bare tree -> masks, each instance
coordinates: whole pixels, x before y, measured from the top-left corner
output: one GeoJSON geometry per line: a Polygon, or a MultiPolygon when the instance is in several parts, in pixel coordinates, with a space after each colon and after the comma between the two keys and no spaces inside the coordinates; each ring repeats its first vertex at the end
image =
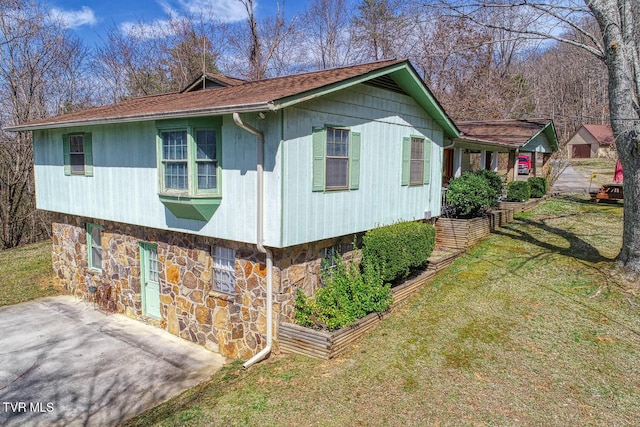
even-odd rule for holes
{"type": "Polygon", "coordinates": [[[399,53],[411,30],[411,21],[401,8],[401,3],[396,0],[361,0],[358,9],[358,13],[352,20],[354,39],[362,50],[366,59],[375,61],[394,58],[399,53]]]}
{"type": "Polygon", "coordinates": [[[308,49],[308,54],[316,65],[316,68],[324,69],[348,65],[348,64],[357,60],[352,41],[351,22],[352,18],[347,0],[313,0],[305,10],[302,20],[306,36],[305,45],[308,49]]]}
{"type": "Polygon", "coordinates": [[[637,278],[640,274],[640,191],[640,52],[638,20],[638,2],[634,0],[586,0],[582,2],[571,0],[558,3],[544,0],[534,1],[524,0],[516,3],[509,1],[461,2],[439,3],[458,16],[486,27],[504,31],[508,34],[521,36],[532,39],[551,39],[583,49],[605,64],[608,71],[608,88],[610,120],[616,142],[616,147],[623,167],[624,183],[624,218],[622,247],[617,259],[623,267],[637,278]],[[482,18],[505,9],[519,10],[537,16],[535,24],[525,28],[516,28],[507,22],[490,22],[482,18]],[[585,24],[584,17],[592,15],[599,27],[598,33],[585,24]],[[579,37],[566,36],[576,33],[579,37]]]}
{"type": "MultiPolygon", "coordinates": [[[[0,3],[0,127],[9,126],[59,113],[76,109],[88,102],[81,81],[84,51],[78,41],[69,38],[61,26],[40,10],[36,3],[17,1],[0,3]]],[[[0,245],[4,248],[10,248],[34,240],[49,233],[45,214],[36,210],[33,174],[33,151],[30,133],[6,133],[0,131],[0,245]]]]}
{"type": "Polygon", "coordinates": [[[231,37],[230,42],[236,52],[237,62],[230,67],[236,74],[250,80],[258,80],[269,76],[271,77],[283,74],[288,70],[288,62],[286,56],[277,54],[288,38],[293,36],[295,32],[295,20],[287,22],[284,12],[284,6],[276,0],[276,14],[259,22],[255,15],[255,5],[254,0],[238,0],[244,7],[247,13],[247,21],[248,28],[237,28],[234,36],[231,37]]]}

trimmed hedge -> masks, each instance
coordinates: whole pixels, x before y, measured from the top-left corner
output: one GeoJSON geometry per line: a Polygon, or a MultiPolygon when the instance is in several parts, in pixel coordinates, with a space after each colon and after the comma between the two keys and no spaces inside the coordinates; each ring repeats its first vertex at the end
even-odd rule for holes
{"type": "Polygon", "coordinates": [[[435,243],[435,229],[432,225],[419,222],[403,222],[370,230],[363,236],[363,263],[371,265],[379,272],[383,281],[392,282],[407,277],[411,271],[424,265],[434,249],[435,243]]]}
{"type": "Polygon", "coordinates": [[[502,180],[500,176],[497,172],[485,169],[478,169],[473,173],[484,178],[487,182],[491,188],[493,188],[496,194],[496,199],[493,205],[494,207],[497,203],[497,199],[502,196],[503,190],[503,185],[502,180]]]}
{"type": "Polygon", "coordinates": [[[548,189],[548,183],[546,178],[540,177],[530,177],[527,182],[529,183],[531,190],[531,198],[538,198],[542,197],[547,193],[548,189]]]}
{"type": "Polygon", "coordinates": [[[465,172],[459,177],[452,179],[449,184],[447,189],[446,198],[447,202],[452,209],[455,216],[464,217],[475,217],[480,216],[496,203],[498,194],[485,177],[471,172],[465,172]]]}
{"type": "Polygon", "coordinates": [[[531,196],[531,188],[528,181],[513,181],[508,184],[507,189],[507,201],[512,202],[523,202],[529,200],[531,196]]]}

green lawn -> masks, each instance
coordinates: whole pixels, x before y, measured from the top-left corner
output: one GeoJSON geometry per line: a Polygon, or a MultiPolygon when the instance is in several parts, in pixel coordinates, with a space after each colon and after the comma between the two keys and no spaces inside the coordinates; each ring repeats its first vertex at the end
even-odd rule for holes
{"type": "Polygon", "coordinates": [[[51,255],[51,240],[8,250],[0,251],[0,306],[10,305],[46,296],[56,295],[61,292],[53,286],[53,275],[51,255]]]}
{"type": "Polygon", "coordinates": [[[613,261],[621,243],[622,208],[614,205],[596,205],[585,199],[564,197],[552,199],[491,236],[454,263],[343,356],[327,362],[299,356],[279,355],[242,372],[239,362],[227,366],[211,380],[130,421],[126,425],[212,425],[325,426],[524,425],[635,425],[640,415],[640,288],[619,277],[613,261]]]}

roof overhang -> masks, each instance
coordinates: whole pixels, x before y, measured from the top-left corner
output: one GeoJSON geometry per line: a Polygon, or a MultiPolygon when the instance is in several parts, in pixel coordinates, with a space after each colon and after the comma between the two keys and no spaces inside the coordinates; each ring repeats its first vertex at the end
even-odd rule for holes
{"type": "Polygon", "coordinates": [[[516,148],[512,144],[504,143],[497,142],[478,139],[468,138],[461,136],[461,137],[453,139],[454,143],[459,143],[477,146],[481,148],[498,148],[504,151],[514,150],[516,148]]]}
{"type": "Polygon", "coordinates": [[[454,138],[460,136],[460,131],[445,111],[408,61],[405,61],[338,82],[288,97],[274,100],[274,109],[281,109],[324,96],[334,92],[384,76],[389,76],[426,111],[443,130],[445,137],[454,138]]]}
{"type": "Polygon", "coordinates": [[[553,120],[550,120],[547,124],[528,140],[522,147],[526,152],[526,146],[538,136],[543,133],[547,138],[552,147],[552,151],[555,152],[559,150],[559,144],[553,120]]]}
{"type": "Polygon", "coordinates": [[[123,116],[100,119],[57,122],[44,122],[32,125],[21,125],[5,127],[4,130],[14,132],[74,127],[79,126],[86,126],[138,122],[155,120],[174,119],[228,114],[246,112],[261,112],[273,110],[273,105],[270,103],[258,103],[254,104],[247,104],[227,106],[216,108],[207,108],[196,110],[173,111],[165,113],[159,113],[123,116]]]}

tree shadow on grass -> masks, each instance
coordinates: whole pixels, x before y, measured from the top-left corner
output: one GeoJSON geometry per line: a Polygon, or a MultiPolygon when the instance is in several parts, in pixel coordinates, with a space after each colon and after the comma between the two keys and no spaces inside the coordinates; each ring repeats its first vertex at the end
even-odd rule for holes
{"type": "Polygon", "coordinates": [[[523,218],[516,220],[521,224],[555,235],[564,239],[570,245],[567,247],[558,245],[539,239],[532,234],[521,227],[516,227],[512,225],[508,225],[495,231],[496,234],[508,237],[535,245],[550,252],[559,254],[589,263],[612,262],[614,258],[605,257],[592,245],[581,238],[577,235],[564,229],[551,226],[543,222],[523,218]]]}

